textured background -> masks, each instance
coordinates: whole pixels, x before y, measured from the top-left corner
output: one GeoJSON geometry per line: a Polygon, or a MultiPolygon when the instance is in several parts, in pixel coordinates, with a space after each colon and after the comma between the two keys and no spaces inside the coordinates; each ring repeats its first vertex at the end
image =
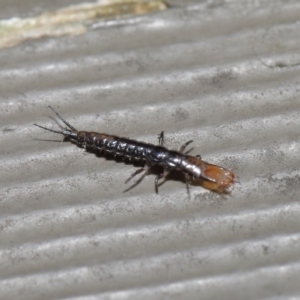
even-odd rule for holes
{"type": "MultiPolygon", "coordinates": [[[[0,51],[0,299],[192,299],[290,299],[300,297],[300,164],[299,160],[300,146],[300,5],[299,1],[189,1],[169,1],[174,6],[165,11],[132,19],[101,22],[82,35],[39,39],[0,51]],[[166,146],[176,149],[187,140],[194,139],[194,154],[200,153],[205,160],[234,170],[240,182],[234,185],[231,196],[223,197],[197,186],[191,187],[191,200],[187,196],[184,183],[175,177],[161,186],[159,196],[154,193],[154,174],[148,176],[137,187],[126,193],[124,182],[134,170],[134,166],[99,157],[69,143],[61,143],[61,137],[33,126],[34,122],[53,128],[57,126],[47,105],[51,105],[78,129],[100,131],[157,143],[157,134],[163,129],[166,133],[166,146]]],[[[0,0],[0,17],[29,16],[68,5],[72,1],[0,0]]]]}

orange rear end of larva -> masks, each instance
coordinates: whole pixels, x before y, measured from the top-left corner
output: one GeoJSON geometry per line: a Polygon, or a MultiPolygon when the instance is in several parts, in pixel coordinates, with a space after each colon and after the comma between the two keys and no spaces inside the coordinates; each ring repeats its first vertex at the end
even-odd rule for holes
{"type": "Polygon", "coordinates": [[[205,162],[206,165],[203,174],[202,173],[203,178],[217,185],[218,187],[222,189],[226,189],[230,187],[234,182],[234,173],[229,170],[222,167],[206,163],[205,162]]]}

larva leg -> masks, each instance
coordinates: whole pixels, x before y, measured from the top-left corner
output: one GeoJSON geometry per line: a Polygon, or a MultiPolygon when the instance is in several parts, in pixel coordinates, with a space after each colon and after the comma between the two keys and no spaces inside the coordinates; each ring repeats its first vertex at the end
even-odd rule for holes
{"type": "Polygon", "coordinates": [[[187,191],[187,192],[189,199],[191,198],[190,195],[190,191],[191,177],[187,174],[185,174],[186,187],[187,191]]]}
{"type": "Polygon", "coordinates": [[[162,146],[164,145],[164,131],[162,131],[158,136],[159,145],[162,146]]]}
{"type": "Polygon", "coordinates": [[[140,173],[144,171],[148,171],[149,168],[148,168],[142,167],[144,168],[141,168],[137,170],[132,174],[130,176],[125,182],[125,184],[127,183],[134,177],[140,173]]]}
{"type": "Polygon", "coordinates": [[[166,181],[166,178],[170,171],[167,169],[165,169],[163,173],[156,176],[155,181],[155,191],[158,195],[158,186],[162,184],[166,181]],[[159,184],[159,180],[163,178],[164,180],[160,183],[159,184]]]}
{"type": "Polygon", "coordinates": [[[134,172],[125,182],[126,183],[130,180],[136,175],[142,172],[143,171],[145,171],[139,179],[132,185],[127,189],[123,191],[126,192],[130,190],[139,184],[144,178],[148,173],[148,172],[151,167],[152,166],[148,166],[145,168],[146,167],[142,168],[141,168],[134,172]]]}
{"type": "Polygon", "coordinates": [[[194,141],[192,140],[191,140],[187,142],[180,147],[179,152],[182,153],[183,153],[183,152],[188,145],[194,141]]]}

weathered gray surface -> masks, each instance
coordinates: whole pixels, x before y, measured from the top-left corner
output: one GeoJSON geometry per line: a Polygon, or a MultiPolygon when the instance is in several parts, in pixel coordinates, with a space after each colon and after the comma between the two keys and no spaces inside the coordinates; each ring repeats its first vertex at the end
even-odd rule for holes
{"type": "MultiPolygon", "coordinates": [[[[210,1],[206,2],[188,1],[165,12],[137,18],[133,21],[103,23],[82,36],[30,41],[16,47],[0,51],[0,299],[52,299],[56,298],[99,299],[283,299],[300,297],[300,158],[300,84],[300,22],[300,5],[298,1],[248,1],[210,1]],[[101,131],[156,143],[158,133],[164,129],[169,148],[176,148],[189,139],[195,140],[193,154],[200,153],[205,160],[233,169],[241,184],[235,184],[231,195],[224,198],[194,185],[189,201],[183,182],[172,180],[161,186],[159,195],[154,194],[154,175],[150,175],[136,188],[124,194],[124,181],[134,170],[133,166],[100,158],[68,143],[40,141],[36,139],[62,140],[60,136],[34,128],[33,123],[56,127],[47,105],[51,105],[78,129],[101,131]]],[[[11,1],[0,0],[1,18],[30,14],[29,5],[41,13],[41,1],[13,1],[25,9],[10,6],[11,1]]]]}

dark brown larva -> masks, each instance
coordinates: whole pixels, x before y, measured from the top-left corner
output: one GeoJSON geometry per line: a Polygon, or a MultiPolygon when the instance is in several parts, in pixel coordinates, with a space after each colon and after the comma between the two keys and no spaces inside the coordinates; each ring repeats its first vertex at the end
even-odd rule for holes
{"type": "Polygon", "coordinates": [[[164,180],[171,170],[178,170],[184,173],[186,181],[186,185],[188,193],[191,179],[201,179],[207,182],[207,187],[212,190],[225,191],[234,183],[234,173],[229,170],[216,165],[210,164],[202,160],[200,155],[194,156],[187,155],[184,151],[187,146],[193,141],[191,140],[182,145],[179,151],[170,150],[164,147],[164,133],[159,134],[159,145],[155,145],[126,138],[101,133],[82,131],[77,130],[65,120],[50,106],[49,106],[59,118],[67,127],[60,131],[54,130],[34,123],[34,125],[51,132],[57,133],[63,135],[76,144],[93,150],[102,151],[109,153],[128,159],[144,162],[145,166],[134,172],[126,181],[125,184],[136,175],[144,171],[144,173],[140,178],[133,186],[137,185],[145,176],[150,168],[155,165],[163,166],[164,172],[156,176],[155,181],[155,191],[158,193],[159,180],[164,180]]]}

